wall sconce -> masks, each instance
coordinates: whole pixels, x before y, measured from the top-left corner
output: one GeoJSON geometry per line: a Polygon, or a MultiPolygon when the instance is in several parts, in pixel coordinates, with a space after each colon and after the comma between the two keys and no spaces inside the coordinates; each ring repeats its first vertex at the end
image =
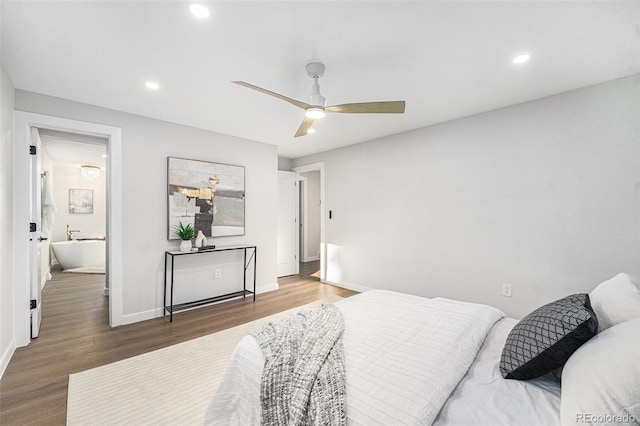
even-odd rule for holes
{"type": "Polygon", "coordinates": [[[81,166],[81,175],[85,178],[89,180],[96,180],[100,175],[100,168],[96,166],[92,166],[85,165],[81,166]]]}

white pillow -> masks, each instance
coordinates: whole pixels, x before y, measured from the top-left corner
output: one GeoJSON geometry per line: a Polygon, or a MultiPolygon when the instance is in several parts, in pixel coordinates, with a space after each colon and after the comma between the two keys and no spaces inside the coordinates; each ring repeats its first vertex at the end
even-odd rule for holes
{"type": "Polygon", "coordinates": [[[614,325],[636,318],[640,318],[640,291],[631,281],[630,277],[626,273],[621,273],[610,279],[600,284],[589,294],[592,308],[595,313],[599,323],[598,330],[600,332],[614,325]]]}
{"type": "Polygon", "coordinates": [[[595,336],[579,348],[567,361],[562,371],[561,416],[561,425],[583,425],[587,424],[610,425],[615,424],[628,426],[640,422],[640,318],[616,325],[595,336]]]}

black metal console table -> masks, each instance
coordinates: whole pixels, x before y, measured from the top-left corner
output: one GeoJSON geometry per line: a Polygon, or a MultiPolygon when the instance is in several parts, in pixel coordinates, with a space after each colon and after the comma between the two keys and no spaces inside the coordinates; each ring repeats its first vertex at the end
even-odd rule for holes
{"type": "Polygon", "coordinates": [[[173,322],[173,313],[178,311],[208,304],[241,296],[244,298],[248,294],[253,294],[253,300],[255,303],[256,291],[256,278],[257,250],[257,246],[234,246],[230,247],[218,247],[214,249],[210,249],[198,251],[183,252],[177,251],[165,251],[164,304],[163,317],[168,312],[170,315],[170,322],[173,322]],[[244,267],[243,282],[243,290],[195,301],[183,303],[176,305],[173,304],[174,289],[174,261],[177,256],[209,254],[233,250],[242,250],[244,254],[243,269],[244,267]],[[252,262],[253,264],[253,291],[247,290],[247,271],[252,262]],[[169,258],[171,258],[170,271],[170,302],[167,306],[167,267],[169,258]],[[249,253],[249,259],[246,258],[249,253]]]}

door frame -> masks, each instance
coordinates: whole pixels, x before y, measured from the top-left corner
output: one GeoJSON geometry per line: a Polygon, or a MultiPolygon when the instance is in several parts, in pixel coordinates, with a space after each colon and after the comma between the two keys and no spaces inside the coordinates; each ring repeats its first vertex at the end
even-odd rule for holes
{"type": "Polygon", "coordinates": [[[313,171],[319,171],[320,175],[320,278],[321,282],[326,282],[326,260],[327,250],[325,236],[325,223],[326,219],[325,210],[325,166],[324,162],[318,162],[291,168],[292,170],[298,174],[313,171]]]}
{"type": "Polygon", "coordinates": [[[14,259],[14,320],[16,346],[21,347],[30,344],[29,234],[28,229],[31,190],[29,175],[29,147],[32,143],[30,127],[85,134],[107,138],[107,227],[107,257],[106,282],[109,289],[109,325],[113,327],[123,324],[122,287],[123,280],[122,243],[122,152],[121,129],[116,127],[15,110],[14,118],[15,130],[14,169],[14,240],[15,244],[14,259]]]}
{"type": "Polygon", "coordinates": [[[306,255],[307,228],[306,221],[307,186],[307,178],[296,174],[296,178],[298,183],[298,207],[297,211],[298,219],[298,237],[297,235],[298,243],[298,250],[299,262],[304,262],[306,255]],[[302,228],[302,233],[300,233],[300,228],[302,228]]]}

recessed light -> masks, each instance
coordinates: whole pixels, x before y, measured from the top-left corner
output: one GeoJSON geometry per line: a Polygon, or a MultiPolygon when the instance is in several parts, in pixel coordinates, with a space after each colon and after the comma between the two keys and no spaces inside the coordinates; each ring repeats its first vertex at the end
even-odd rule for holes
{"type": "Polygon", "coordinates": [[[202,4],[198,3],[195,3],[191,4],[190,9],[191,13],[195,16],[202,19],[209,17],[210,13],[209,9],[205,6],[202,4]]]}
{"type": "Polygon", "coordinates": [[[528,54],[523,54],[516,56],[512,61],[512,63],[517,64],[521,64],[526,62],[530,59],[530,55],[528,54]]]}
{"type": "Polygon", "coordinates": [[[159,84],[155,82],[151,81],[147,81],[146,83],[145,81],[145,87],[151,90],[158,90],[159,88],[159,84]]]}
{"type": "Polygon", "coordinates": [[[317,131],[316,130],[311,128],[307,130],[307,134],[313,134],[317,131]]]}

